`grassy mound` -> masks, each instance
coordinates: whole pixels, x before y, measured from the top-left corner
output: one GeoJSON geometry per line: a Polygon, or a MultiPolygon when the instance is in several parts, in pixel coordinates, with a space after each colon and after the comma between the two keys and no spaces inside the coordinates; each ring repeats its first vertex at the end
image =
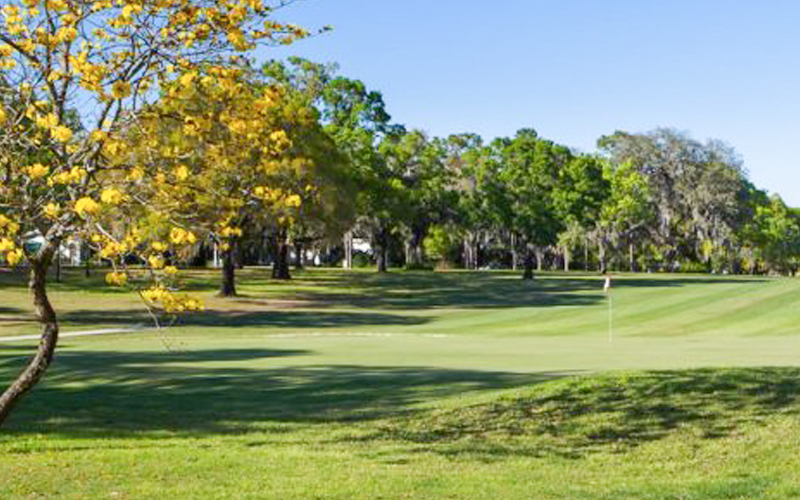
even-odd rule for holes
{"type": "Polygon", "coordinates": [[[462,451],[472,448],[479,453],[482,444],[527,449],[530,454],[578,457],[592,452],[621,451],[679,434],[689,434],[699,439],[714,439],[733,436],[743,428],[762,424],[772,418],[797,415],[800,410],[800,368],[732,368],[728,369],[699,369],[675,371],[621,372],[577,377],[540,384],[506,393],[491,401],[461,407],[441,409],[393,421],[381,429],[382,436],[417,443],[460,443],[462,451]]]}

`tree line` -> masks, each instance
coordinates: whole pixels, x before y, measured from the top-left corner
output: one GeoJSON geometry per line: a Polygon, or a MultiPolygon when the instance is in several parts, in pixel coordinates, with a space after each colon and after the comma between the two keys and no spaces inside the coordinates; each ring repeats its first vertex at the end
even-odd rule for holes
{"type": "MultiPolygon", "coordinates": [[[[484,141],[478,134],[462,133],[440,138],[393,123],[379,92],[369,90],[362,82],[336,75],[336,67],[293,57],[286,62],[272,61],[263,68],[264,83],[285,85],[302,94],[318,113],[322,129],[336,147],[336,164],[347,163],[337,197],[327,200],[339,208],[327,207],[335,216],[327,219],[308,213],[296,218],[291,226],[277,232],[284,253],[272,252],[277,277],[289,277],[285,246],[292,243],[300,266],[304,250],[312,246],[326,250],[323,256],[328,263],[350,262],[353,237],[368,241],[372,252],[357,257],[384,273],[391,265],[412,268],[455,267],[474,269],[489,267],[521,269],[523,277],[532,279],[535,270],[558,269],[740,273],[795,274],[800,253],[800,213],[751,183],[736,150],[719,140],[699,141],[667,127],[638,135],[619,131],[598,139],[598,154],[585,154],[543,138],[532,128],[521,129],[513,136],[484,141]]],[[[244,261],[255,262],[261,242],[245,238],[240,243],[244,261]]]]}

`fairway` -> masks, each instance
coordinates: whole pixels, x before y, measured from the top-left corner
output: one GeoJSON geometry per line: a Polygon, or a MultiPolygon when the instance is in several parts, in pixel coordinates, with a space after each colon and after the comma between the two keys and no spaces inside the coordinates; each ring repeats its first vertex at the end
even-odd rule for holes
{"type": "MultiPolygon", "coordinates": [[[[392,273],[388,275],[330,270],[304,271],[285,283],[268,280],[268,270],[253,268],[242,272],[239,299],[215,299],[216,273],[190,272],[187,287],[206,297],[209,311],[184,318],[171,329],[62,339],[56,361],[46,380],[25,399],[0,438],[0,498],[659,498],[793,498],[800,494],[800,463],[793,453],[800,441],[800,367],[800,280],[757,277],[647,274],[615,276],[613,291],[613,339],[608,332],[609,304],[597,274],[546,273],[527,283],[511,272],[392,273]]],[[[134,295],[102,288],[100,275],[88,279],[70,271],[64,283],[52,285],[52,296],[65,332],[149,324],[134,295]]],[[[0,338],[35,332],[21,276],[0,274],[0,338]]],[[[0,380],[8,384],[36,342],[0,342],[0,380]]]]}

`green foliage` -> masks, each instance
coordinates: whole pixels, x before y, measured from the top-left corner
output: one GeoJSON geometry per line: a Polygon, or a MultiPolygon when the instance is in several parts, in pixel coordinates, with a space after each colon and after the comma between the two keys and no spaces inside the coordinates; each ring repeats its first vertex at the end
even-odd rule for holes
{"type": "Polygon", "coordinates": [[[458,252],[461,242],[461,236],[457,228],[452,225],[433,225],[422,243],[427,256],[434,260],[447,262],[452,259],[453,254],[458,252]]]}

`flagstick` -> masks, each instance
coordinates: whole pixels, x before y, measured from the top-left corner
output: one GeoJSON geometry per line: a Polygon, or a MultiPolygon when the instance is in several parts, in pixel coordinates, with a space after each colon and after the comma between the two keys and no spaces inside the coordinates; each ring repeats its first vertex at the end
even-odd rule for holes
{"type": "Polygon", "coordinates": [[[612,297],[609,292],[608,299],[609,310],[608,319],[608,341],[613,343],[613,316],[612,297]]]}

